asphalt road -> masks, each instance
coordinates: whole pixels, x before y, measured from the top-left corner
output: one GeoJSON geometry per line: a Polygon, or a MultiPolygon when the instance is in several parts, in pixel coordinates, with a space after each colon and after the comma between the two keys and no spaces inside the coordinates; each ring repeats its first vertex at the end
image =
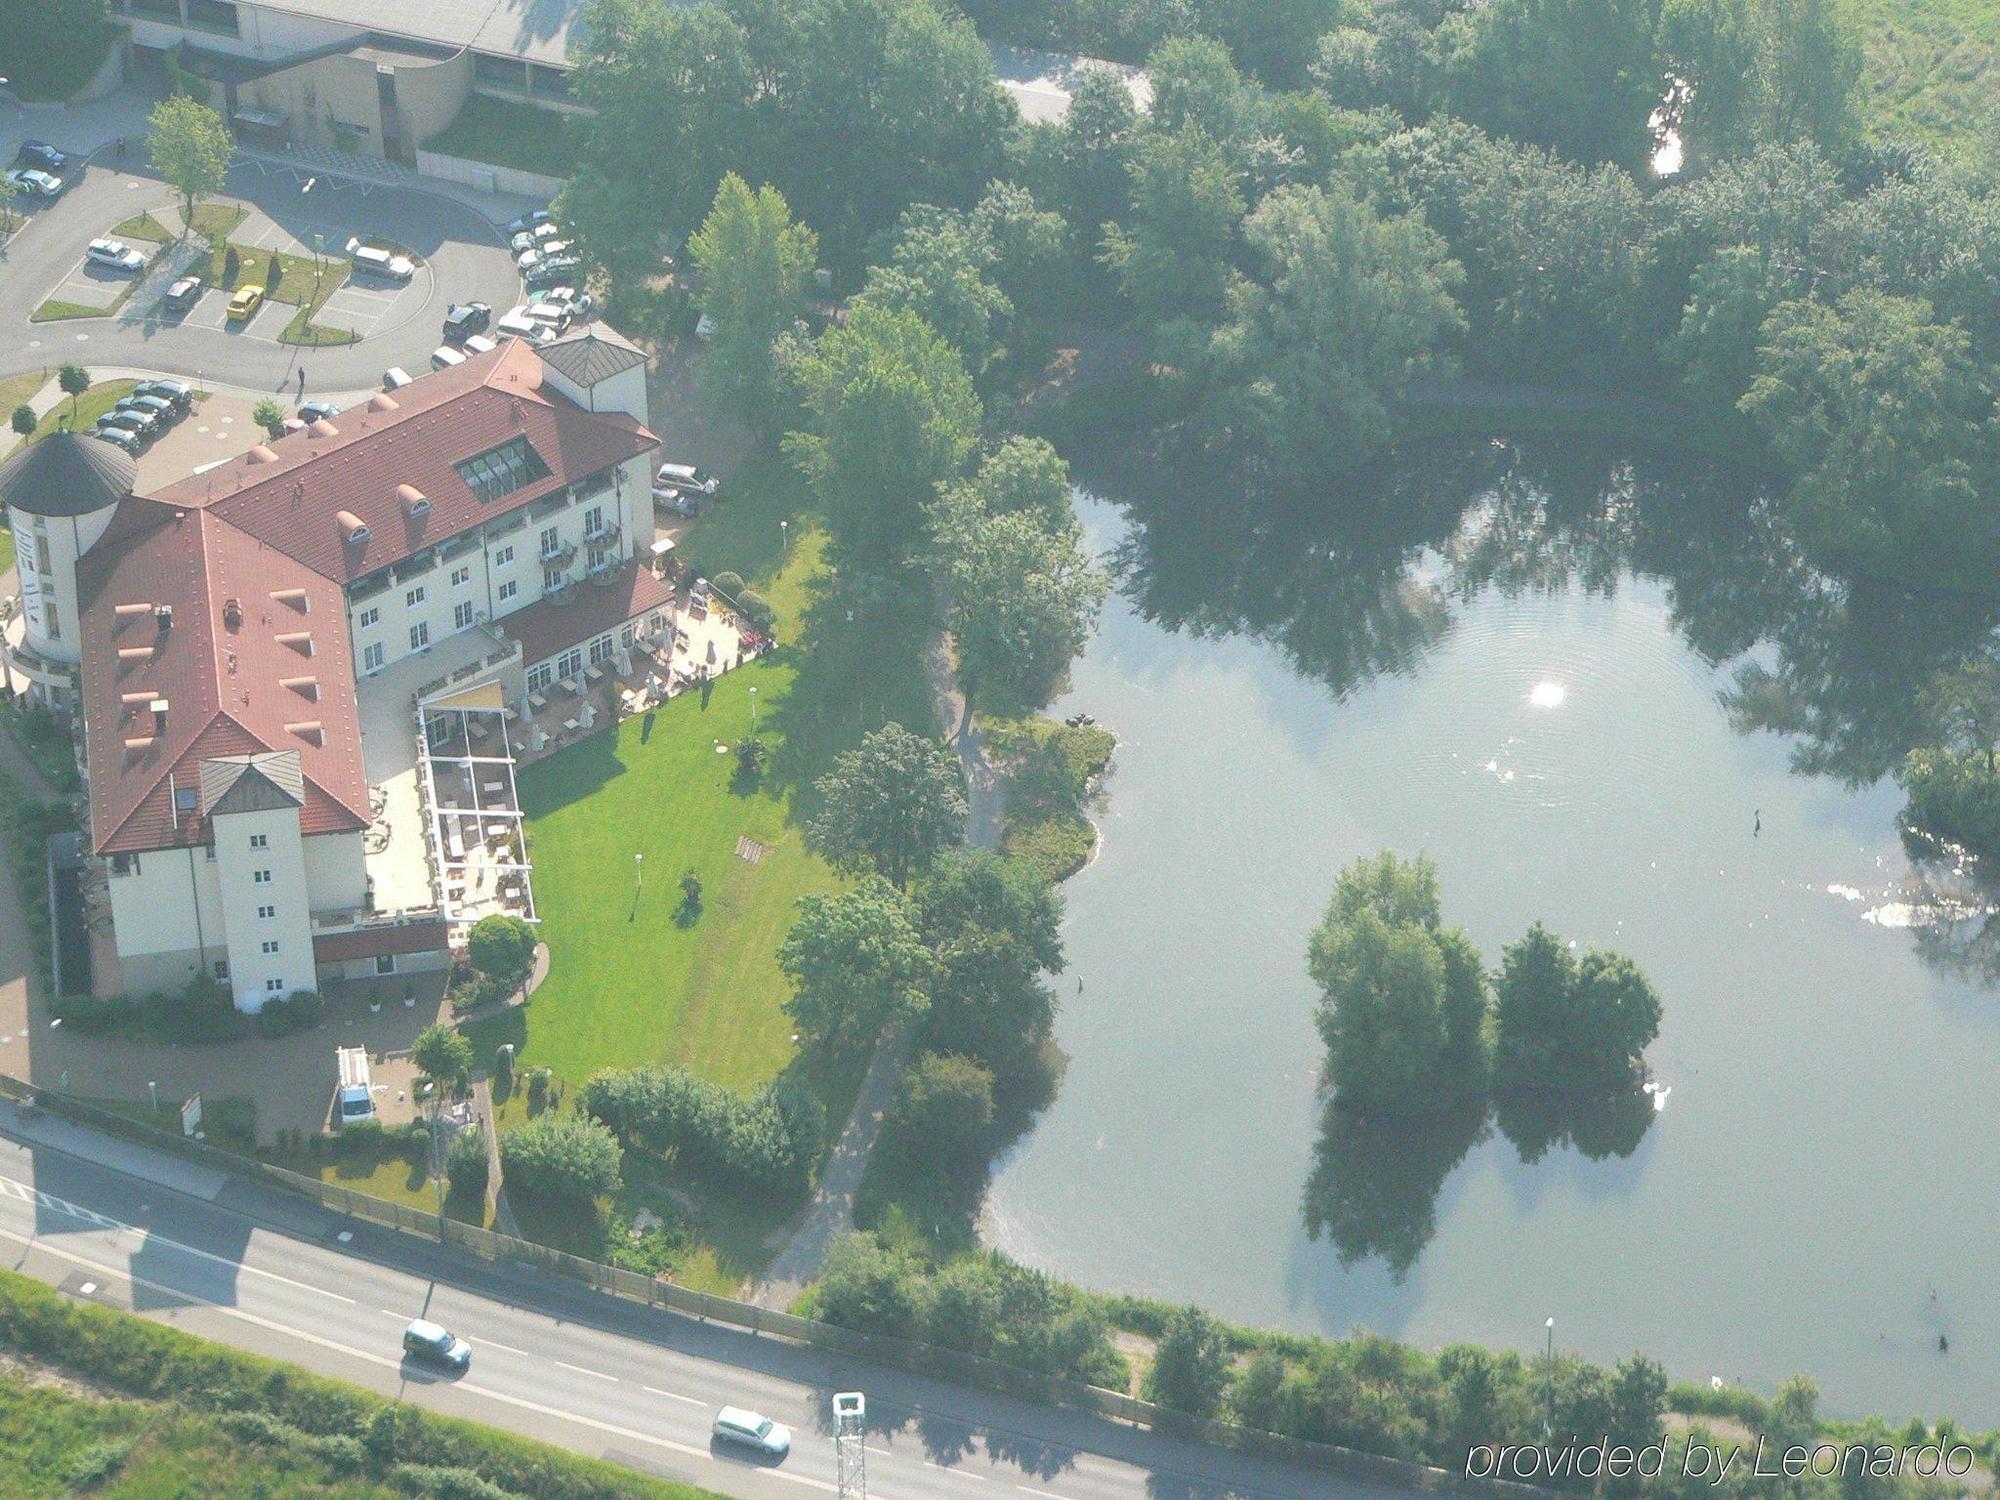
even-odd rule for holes
{"type": "Polygon", "coordinates": [[[750,1500],[836,1490],[827,1403],[834,1390],[862,1389],[869,1399],[868,1486],[874,1500],[1350,1500],[1389,1500],[1407,1493],[1217,1451],[1075,1413],[972,1391],[570,1288],[526,1269],[489,1267],[475,1258],[338,1216],[256,1184],[234,1180],[208,1201],[70,1154],[0,1136],[0,1260],[23,1273],[94,1300],[437,1409],[750,1500]],[[793,1427],[794,1449],[782,1465],[759,1464],[709,1440],[713,1411],[723,1403],[748,1406],[793,1427]],[[400,1329],[418,1314],[446,1324],[475,1347],[469,1372],[454,1379],[401,1361],[400,1329]]]}
{"type": "Polygon", "coordinates": [[[71,170],[71,187],[51,204],[16,198],[28,220],[0,254],[0,376],[73,361],[101,367],[132,367],[253,389],[278,391],[306,367],[309,390],[342,391],[376,388],[385,369],[398,365],[414,375],[429,373],[429,354],[439,345],[444,309],[450,301],[487,301],[499,314],[522,299],[522,287],[500,229],[467,205],[442,195],[320,177],[305,191],[309,173],[249,160],[233,165],[222,196],[250,202],[304,244],[316,230],[336,258],[350,236],[381,236],[419,251],[426,263],[418,272],[423,292],[398,308],[396,318],[353,345],[301,349],[277,343],[242,326],[200,327],[161,313],[159,299],[170,279],[164,266],[150,272],[115,317],[32,323],[29,316],[73,273],[87,243],[134,214],[174,203],[173,192],[136,163],[129,163],[116,163],[102,150],[89,166],[71,170]]]}

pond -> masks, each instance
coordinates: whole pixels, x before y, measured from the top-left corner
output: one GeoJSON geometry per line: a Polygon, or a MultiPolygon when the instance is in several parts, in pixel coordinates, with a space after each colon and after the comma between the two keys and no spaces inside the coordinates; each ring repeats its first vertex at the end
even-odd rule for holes
{"type": "Polygon", "coordinates": [[[2000,1236],[1992,1231],[1993,1142],[2000,1139],[2000,927],[1961,879],[1913,865],[1895,826],[1901,795],[1885,774],[1908,743],[1917,688],[1993,628],[1992,609],[1840,591],[1800,565],[1748,477],[1567,442],[1552,450],[1488,442],[1405,456],[1335,494],[1281,499],[1096,473],[1079,509],[1119,586],[1056,714],[1086,711],[1121,735],[1095,862],[1071,882],[1058,1040],[1070,1059],[1057,1100],[997,1169],[982,1230],[991,1244],[1085,1285],[1200,1303],[1235,1320],[1306,1332],[1377,1331],[1433,1348],[1458,1339],[1539,1352],[1550,1315],[1559,1348],[1607,1361],[1644,1350],[1683,1380],[1736,1379],[1766,1391],[1801,1370],[1820,1381],[1829,1411],[1946,1414],[1985,1427],[2000,1416],[2000,1236]],[[1437,860],[1446,922],[1464,927],[1489,961],[1538,919],[1568,939],[1629,952],[1662,993],[1665,1021],[1648,1057],[1658,1090],[1584,1120],[1472,1119],[1405,1136],[1360,1132],[1325,1111],[1304,946],[1343,863],[1385,847],[1437,860]]]}

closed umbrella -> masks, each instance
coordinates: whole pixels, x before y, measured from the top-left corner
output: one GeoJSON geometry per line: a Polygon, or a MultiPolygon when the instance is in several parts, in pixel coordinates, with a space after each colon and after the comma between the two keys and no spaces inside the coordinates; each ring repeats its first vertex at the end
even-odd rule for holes
{"type": "Polygon", "coordinates": [[[539,724],[531,724],[529,735],[529,747],[532,753],[540,753],[545,747],[548,741],[548,737],[539,724]]]}
{"type": "Polygon", "coordinates": [[[580,728],[587,730],[593,726],[595,714],[594,706],[590,700],[586,699],[578,713],[577,721],[580,728]]]}

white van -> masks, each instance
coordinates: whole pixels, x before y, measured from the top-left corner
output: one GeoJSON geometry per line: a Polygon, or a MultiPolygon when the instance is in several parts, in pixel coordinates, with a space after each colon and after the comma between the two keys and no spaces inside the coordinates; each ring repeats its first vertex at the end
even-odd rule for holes
{"type": "Polygon", "coordinates": [[[554,337],[554,331],[546,324],[531,317],[527,306],[520,306],[511,310],[494,324],[493,331],[497,336],[518,338],[533,345],[549,341],[554,337]]]}
{"type": "Polygon", "coordinates": [[[350,252],[353,268],[357,271],[396,281],[409,281],[414,273],[414,264],[408,258],[378,247],[356,244],[350,252]]]}
{"type": "Polygon", "coordinates": [[[337,1048],[338,1085],[335,1098],[334,1121],[335,1128],[375,1118],[369,1062],[365,1049],[358,1047],[337,1048]]]}

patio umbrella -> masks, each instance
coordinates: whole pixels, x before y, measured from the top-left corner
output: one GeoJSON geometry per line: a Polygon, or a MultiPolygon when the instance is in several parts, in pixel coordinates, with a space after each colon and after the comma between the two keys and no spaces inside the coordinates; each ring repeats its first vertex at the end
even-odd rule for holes
{"type": "Polygon", "coordinates": [[[616,668],[616,675],[623,677],[631,674],[633,667],[632,659],[629,650],[622,647],[616,651],[614,661],[616,668]]]}
{"type": "Polygon", "coordinates": [[[532,753],[540,753],[546,746],[548,737],[539,724],[531,724],[529,735],[529,747],[532,753]]]}
{"type": "Polygon", "coordinates": [[[647,691],[656,695],[660,692],[663,686],[662,680],[656,672],[648,672],[645,685],[647,691]]]}
{"type": "Polygon", "coordinates": [[[718,654],[715,641],[711,638],[707,645],[706,661],[712,666],[718,662],[718,654]]]}
{"type": "Polygon", "coordinates": [[[587,730],[593,726],[595,714],[594,706],[590,700],[586,699],[578,713],[577,720],[579,728],[587,730]]]}

